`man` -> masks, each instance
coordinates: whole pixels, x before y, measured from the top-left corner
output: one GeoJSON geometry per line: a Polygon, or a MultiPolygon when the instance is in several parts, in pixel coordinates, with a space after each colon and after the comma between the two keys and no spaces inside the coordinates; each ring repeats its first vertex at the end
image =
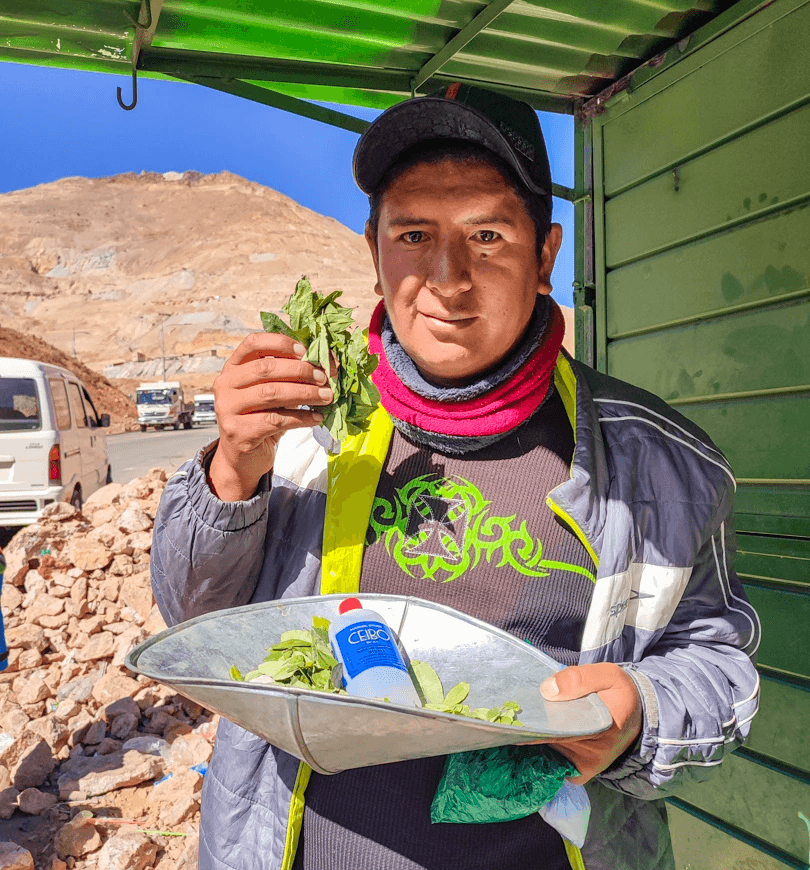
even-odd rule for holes
{"type": "Polygon", "coordinates": [[[382,396],[367,433],[344,443],[329,472],[317,408],[333,400],[325,373],[302,360],[304,348],[283,335],[253,334],[234,352],[215,385],[220,438],[168,482],[156,525],[152,567],[156,598],[168,623],[249,602],[330,592],[411,594],[455,607],[526,639],[567,667],[541,688],[549,702],[598,693],[612,714],[613,726],[603,734],[554,744],[578,769],[593,806],[587,838],[580,852],[538,816],[487,825],[430,824],[429,808],[445,759],[423,759],[323,776],[223,719],[204,790],[200,867],[338,870],[497,868],[648,870],[674,867],[662,795],[681,780],[704,773],[744,739],[757,706],[757,619],[731,569],[731,501],[735,482],[724,458],[704,433],[652,395],[587,369],[562,353],[563,318],[548,294],[562,229],[551,221],[550,171],[538,119],[529,106],[470,86],[452,85],[441,93],[396,105],[366,129],[354,156],[355,178],[371,200],[366,236],[377,273],[375,292],[383,298],[370,324],[370,349],[381,357],[374,379],[382,396]],[[341,488],[345,470],[353,470],[351,491],[341,488]]]}

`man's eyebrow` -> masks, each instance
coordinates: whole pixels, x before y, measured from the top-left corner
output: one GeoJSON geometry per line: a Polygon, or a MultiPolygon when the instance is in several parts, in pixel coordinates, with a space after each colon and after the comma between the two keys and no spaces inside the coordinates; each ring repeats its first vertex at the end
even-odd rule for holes
{"type": "Polygon", "coordinates": [[[403,215],[401,216],[392,218],[386,222],[388,226],[395,227],[400,227],[418,225],[426,225],[433,222],[426,218],[403,215]]]}
{"type": "Polygon", "coordinates": [[[465,224],[475,226],[487,224],[499,224],[511,226],[515,226],[515,221],[511,218],[505,215],[493,214],[487,214],[474,216],[464,221],[465,224]]]}
{"type": "MultiPolygon", "coordinates": [[[[506,215],[490,214],[476,215],[464,220],[465,225],[473,226],[498,224],[511,226],[515,226],[515,221],[506,215]]],[[[393,217],[386,222],[389,227],[399,227],[431,224],[435,222],[427,218],[418,217],[406,215],[393,217]]]]}

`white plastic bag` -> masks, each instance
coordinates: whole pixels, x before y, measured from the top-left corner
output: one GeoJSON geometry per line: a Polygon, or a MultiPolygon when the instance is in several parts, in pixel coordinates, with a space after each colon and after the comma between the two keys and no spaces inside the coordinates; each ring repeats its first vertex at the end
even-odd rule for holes
{"type": "Polygon", "coordinates": [[[545,821],[554,828],[567,840],[580,849],[584,844],[590,817],[591,805],[584,786],[566,781],[551,801],[543,806],[538,812],[545,821]]]}

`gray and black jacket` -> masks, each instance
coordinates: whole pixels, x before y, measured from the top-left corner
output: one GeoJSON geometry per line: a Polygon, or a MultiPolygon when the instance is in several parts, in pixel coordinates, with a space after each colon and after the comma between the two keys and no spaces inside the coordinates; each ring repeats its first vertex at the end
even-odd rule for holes
{"type": "MultiPolygon", "coordinates": [[[[568,522],[595,557],[598,568],[579,663],[619,662],[637,683],[644,705],[643,731],[635,747],[621,762],[587,784],[593,810],[584,848],[568,852],[575,870],[672,870],[674,864],[662,797],[677,792],[679,784],[703,778],[746,738],[758,705],[759,679],[753,664],[760,638],[760,624],[733,569],[734,533],[731,521],[735,481],[726,460],[704,432],[652,395],[560,355],[554,379],[574,428],[576,442],[569,480],[549,493],[548,505],[568,522]]],[[[248,502],[222,503],[210,490],[203,467],[215,444],[184,465],[167,483],[156,520],[152,553],[152,582],[158,606],[169,625],[215,610],[262,601],[319,594],[327,481],[327,452],[310,430],[294,430],[281,438],[274,470],[248,502]]],[[[199,867],[203,870],[290,870],[301,824],[305,782],[298,760],[223,719],[204,785],[199,867]]]]}

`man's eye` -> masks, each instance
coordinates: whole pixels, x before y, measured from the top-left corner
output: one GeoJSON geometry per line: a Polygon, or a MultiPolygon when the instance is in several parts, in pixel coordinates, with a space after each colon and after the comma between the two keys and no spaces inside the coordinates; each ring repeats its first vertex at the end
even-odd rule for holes
{"type": "Polygon", "coordinates": [[[490,242],[494,241],[497,237],[497,233],[493,231],[486,230],[482,230],[477,233],[478,241],[485,242],[490,242]]]}
{"type": "Polygon", "coordinates": [[[403,234],[402,238],[408,243],[415,244],[423,240],[424,235],[422,231],[410,231],[403,234]]]}

